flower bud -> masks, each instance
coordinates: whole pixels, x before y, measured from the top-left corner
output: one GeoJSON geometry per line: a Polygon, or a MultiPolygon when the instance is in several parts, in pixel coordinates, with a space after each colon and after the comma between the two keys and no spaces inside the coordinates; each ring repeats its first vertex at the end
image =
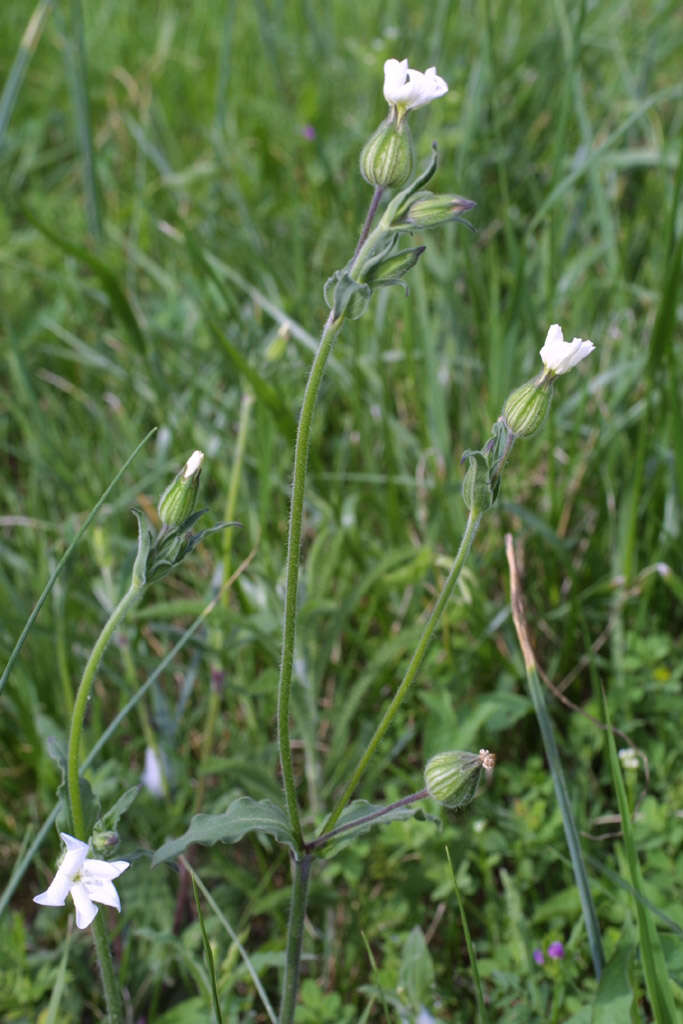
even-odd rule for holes
{"type": "Polygon", "coordinates": [[[407,122],[396,123],[395,119],[389,118],[382,122],[364,146],[360,158],[360,172],[366,182],[375,187],[397,188],[405,184],[412,172],[414,161],[412,138],[407,122]]]}
{"type": "Polygon", "coordinates": [[[164,492],[159,501],[158,508],[159,517],[163,525],[169,527],[175,527],[181,525],[192,513],[195,506],[204,454],[200,450],[195,450],[182,469],[164,492]]]}
{"type": "Polygon", "coordinates": [[[407,209],[404,219],[407,224],[415,228],[429,228],[458,219],[459,215],[477,206],[475,202],[454,194],[439,195],[426,191],[418,193],[407,209]]]}
{"type": "Polygon", "coordinates": [[[503,408],[502,415],[504,422],[511,434],[517,437],[524,437],[529,436],[535,432],[544,420],[551,402],[552,392],[552,378],[550,374],[545,373],[529,381],[512,392],[508,397],[503,408]]]}
{"type": "Polygon", "coordinates": [[[437,754],[428,761],[424,771],[425,786],[432,797],[448,808],[456,809],[464,806],[473,800],[483,770],[490,772],[495,764],[495,754],[481,748],[478,754],[456,751],[437,754]]]}
{"type": "Polygon", "coordinates": [[[91,837],[90,845],[94,853],[105,853],[116,847],[119,842],[119,837],[118,833],[112,830],[99,831],[96,827],[91,837]]]}

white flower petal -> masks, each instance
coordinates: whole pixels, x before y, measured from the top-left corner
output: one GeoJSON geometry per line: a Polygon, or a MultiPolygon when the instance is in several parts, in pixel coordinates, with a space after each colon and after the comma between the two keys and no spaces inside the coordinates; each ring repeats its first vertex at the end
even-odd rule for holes
{"type": "Polygon", "coordinates": [[[71,889],[71,895],[75,906],[76,914],[76,924],[79,929],[85,929],[92,923],[98,911],[98,909],[89,897],[88,893],[84,885],[79,882],[75,882],[71,889]]]}
{"type": "Polygon", "coordinates": [[[47,890],[33,897],[33,901],[38,904],[49,906],[63,906],[73,883],[72,879],[58,872],[47,890]]]}
{"type": "Polygon", "coordinates": [[[60,837],[65,844],[66,850],[59,867],[59,873],[64,873],[73,879],[81,868],[86,858],[89,849],[88,844],[65,833],[60,833],[60,837]]]}
{"type": "Polygon", "coordinates": [[[82,878],[82,885],[88,897],[95,902],[112,907],[120,911],[121,907],[119,897],[115,887],[111,881],[101,877],[84,874],[82,878]]]}
{"type": "Polygon", "coordinates": [[[384,97],[390,105],[400,107],[404,110],[416,109],[445,94],[449,90],[446,81],[436,74],[436,67],[430,67],[423,73],[408,67],[407,60],[399,61],[391,59],[384,64],[384,97]]]}
{"type": "Polygon", "coordinates": [[[82,878],[91,878],[96,877],[106,880],[110,880],[115,878],[122,874],[129,866],[129,862],[123,861],[106,861],[90,859],[85,861],[82,873],[82,878]]]}
{"type": "Polygon", "coordinates": [[[540,355],[545,367],[557,375],[563,374],[567,372],[590,354],[596,348],[591,341],[576,338],[570,343],[564,341],[561,328],[558,324],[554,324],[549,328],[544,345],[540,351],[540,355]]]}
{"type": "Polygon", "coordinates": [[[162,797],[164,794],[164,783],[161,762],[159,757],[153,747],[147,746],[145,750],[144,765],[144,769],[141,778],[143,784],[153,796],[162,797]]]}

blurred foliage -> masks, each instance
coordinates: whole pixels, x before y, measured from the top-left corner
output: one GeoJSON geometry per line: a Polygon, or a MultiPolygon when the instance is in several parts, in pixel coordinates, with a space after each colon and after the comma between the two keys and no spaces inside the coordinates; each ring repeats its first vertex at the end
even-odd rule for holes
{"type": "MultiPolygon", "coordinates": [[[[597,993],[559,818],[508,610],[502,532],[513,529],[523,549],[526,598],[538,658],[551,683],[585,714],[552,702],[577,820],[584,834],[607,957],[629,958],[637,937],[599,717],[604,686],[621,745],[641,749],[649,771],[628,779],[648,900],[683,928],[680,896],[683,782],[678,763],[683,621],[680,555],[683,487],[680,262],[683,14],[671,0],[566,4],[318,2],[190,5],[74,2],[48,11],[0,139],[1,384],[0,649],[7,656],[56,561],[117,469],[151,426],[159,428],[68,565],[34,627],[0,699],[0,874],[6,879],[53,805],[60,772],[48,751],[65,744],[72,696],[89,649],[129,575],[135,549],[134,503],[152,512],[160,493],[194,447],[207,451],[200,501],[213,523],[223,519],[244,393],[254,393],[236,507],[241,530],[208,539],[181,570],[149,593],[105,656],[90,705],[87,750],[241,560],[255,553],[237,583],[96,759],[89,781],[104,807],[141,778],[145,746],[155,740],[169,783],[163,800],[143,791],[120,824],[120,855],[135,862],[119,884],[124,913],[112,919],[115,954],[133,1019],[179,1024],[208,1019],[209,991],[189,879],[167,865],[151,870],[148,852],[185,831],[193,812],[222,812],[238,794],[279,800],[274,721],[293,422],[324,309],[321,285],[350,255],[371,194],[356,169],[361,145],[384,115],[381,63],[390,55],[437,68],[451,86],[446,97],[412,116],[419,155],[437,138],[441,161],[434,187],[476,199],[473,235],[456,225],[430,236],[409,291],[378,295],[364,319],[346,325],[335,349],[316,414],[307,498],[295,693],[296,764],[308,832],[321,821],[398,681],[464,526],[460,454],[484,441],[507,393],[538,369],[538,352],[551,321],[596,343],[596,355],[557,386],[550,417],[538,433],[515,448],[499,502],[487,519],[416,687],[357,795],[373,801],[398,799],[420,787],[425,759],[440,750],[491,748],[499,757],[493,783],[463,815],[394,823],[363,837],[313,872],[299,1021],[387,1020],[473,1021],[475,992],[444,850],[448,844],[471,930],[491,1021],[583,1021],[597,993]],[[556,939],[565,943],[565,959],[538,967],[530,953],[556,939]],[[87,66],[79,68],[74,42],[82,30],[87,66]]],[[[288,854],[269,840],[250,836],[236,846],[195,847],[193,864],[245,947],[276,1005],[288,906],[288,854]]],[[[0,1012],[10,1021],[43,1020],[59,966],[67,915],[31,904],[53,871],[58,839],[50,832],[0,922],[0,1012]]],[[[206,919],[226,1022],[267,1020],[236,946],[208,910],[206,919]]],[[[87,935],[75,934],[57,1020],[91,1020],[100,1001],[87,935]]],[[[6,0],[0,42],[0,74],[11,75],[28,18],[26,3],[6,0]]],[[[636,971],[631,971],[641,1020],[648,1017],[636,971]]]]}

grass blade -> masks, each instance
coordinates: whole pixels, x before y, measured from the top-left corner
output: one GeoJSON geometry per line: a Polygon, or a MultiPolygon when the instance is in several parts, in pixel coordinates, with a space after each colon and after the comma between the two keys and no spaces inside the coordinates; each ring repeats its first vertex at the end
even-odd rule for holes
{"type": "Polygon", "coordinates": [[[277,1024],[277,1017],[249,955],[225,916],[221,911],[211,894],[184,856],[179,859],[192,878],[195,889],[195,899],[197,899],[196,892],[198,888],[237,948],[253,981],[256,990],[263,1004],[265,1010],[272,1024],[277,1024]]]}
{"type": "Polygon", "coordinates": [[[539,679],[527,629],[520,583],[515,557],[512,535],[506,533],[505,546],[510,572],[511,609],[515,627],[523,656],[530,694],[538,721],[559,807],[562,815],[564,829],[580,900],[596,978],[600,978],[605,963],[598,920],[592,897],[577,828],[574,819],[565,778],[543,689],[539,679]]]}
{"type": "Polygon", "coordinates": [[[483,995],[475,951],[472,942],[463,902],[457,884],[449,850],[446,846],[446,854],[457,900],[468,954],[472,970],[475,987],[475,995],[480,1022],[480,1024],[487,1024],[488,1020],[483,995]]]}
{"type": "MultiPolygon", "coordinates": [[[[637,899],[635,904],[639,933],[642,965],[648,997],[656,1024],[673,1024],[677,1018],[673,997],[660,940],[651,915],[644,901],[637,899]]],[[[623,840],[632,886],[638,894],[642,893],[643,883],[633,830],[629,805],[612,730],[607,700],[603,690],[602,696],[610,768],[620,814],[623,840]]]]}
{"type": "Polygon", "coordinates": [[[78,140],[82,158],[86,213],[86,219],[90,233],[98,241],[102,241],[103,235],[102,199],[96,171],[95,153],[92,136],[90,107],[87,76],[87,63],[85,47],[85,38],[81,0],[70,0],[69,19],[69,27],[65,35],[64,55],[67,75],[71,92],[78,140]]]}
{"type": "Polygon", "coordinates": [[[54,0],[39,0],[35,7],[22,36],[18,50],[0,97],[0,147],[2,147],[3,139],[19,95],[28,66],[36,49],[49,13],[54,4],[54,0]]]}
{"type": "Polygon", "coordinates": [[[137,446],[95,504],[82,526],[58,563],[45,586],[24,627],[11,653],[0,678],[0,694],[4,688],[25,640],[36,619],[56,580],[66,564],[71,554],[86,532],[100,509],[113,489],[142,448],[155,432],[157,428],[153,428],[137,446]]]}
{"type": "Polygon", "coordinates": [[[223,1018],[218,995],[214,959],[206,930],[197,887],[195,876],[188,864],[185,862],[186,868],[190,871],[192,880],[194,898],[198,916],[202,938],[202,943],[207,963],[211,987],[211,995],[214,1017],[216,1024],[223,1024],[223,1018]]]}

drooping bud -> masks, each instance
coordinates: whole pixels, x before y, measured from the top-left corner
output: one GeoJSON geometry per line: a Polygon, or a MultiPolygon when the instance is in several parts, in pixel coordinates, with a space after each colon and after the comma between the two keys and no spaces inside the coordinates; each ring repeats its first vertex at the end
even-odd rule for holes
{"type": "Polygon", "coordinates": [[[407,209],[404,216],[405,224],[413,228],[430,228],[458,219],[461,214],[475,207],[476,203],[459,195],[449,194],[439,195],[428,191],[418,192],[407,209]]]}
{"type": "Polygon", "coordinates": [[[502,415],[504,422],[511,434],[515,437],[526,437],[532,435],[542,423],[548,411],[551,401],[553,376],[547,373],[543,373],[522,385],[511,393],[504,404],[502,415]]]}
{"type": "Polygon", "coordinates": [[[360,158],[360,172],[366,182],[375,187],[399,188],[405,184],[411,175],[414,164],[414,153],[411,133],[406,121],[399,122],[391,116],[380,124],[363,148],[360,158]]]}
{"type": "Polygon", "coordinates": [[[192,513],[195,506],[201,470],[204,459],[204,453],[196,449],[189,458],[183,468],[163,493],[159,501],[158,508],[159,517],[163,525],[169,527],[176,527],[183,523],[192,513]]]}
{"type": "Polygon", "coordinates": [[[482,748],[478,754],[459,751],[454,751],[437,754],[428,761],[424,771],[425,786],[432,797],[448,808],[455,809],[465,806],[474,798],[481,775],[484,770],[490,773],[495,765],[496,755],[482,748]]]}

